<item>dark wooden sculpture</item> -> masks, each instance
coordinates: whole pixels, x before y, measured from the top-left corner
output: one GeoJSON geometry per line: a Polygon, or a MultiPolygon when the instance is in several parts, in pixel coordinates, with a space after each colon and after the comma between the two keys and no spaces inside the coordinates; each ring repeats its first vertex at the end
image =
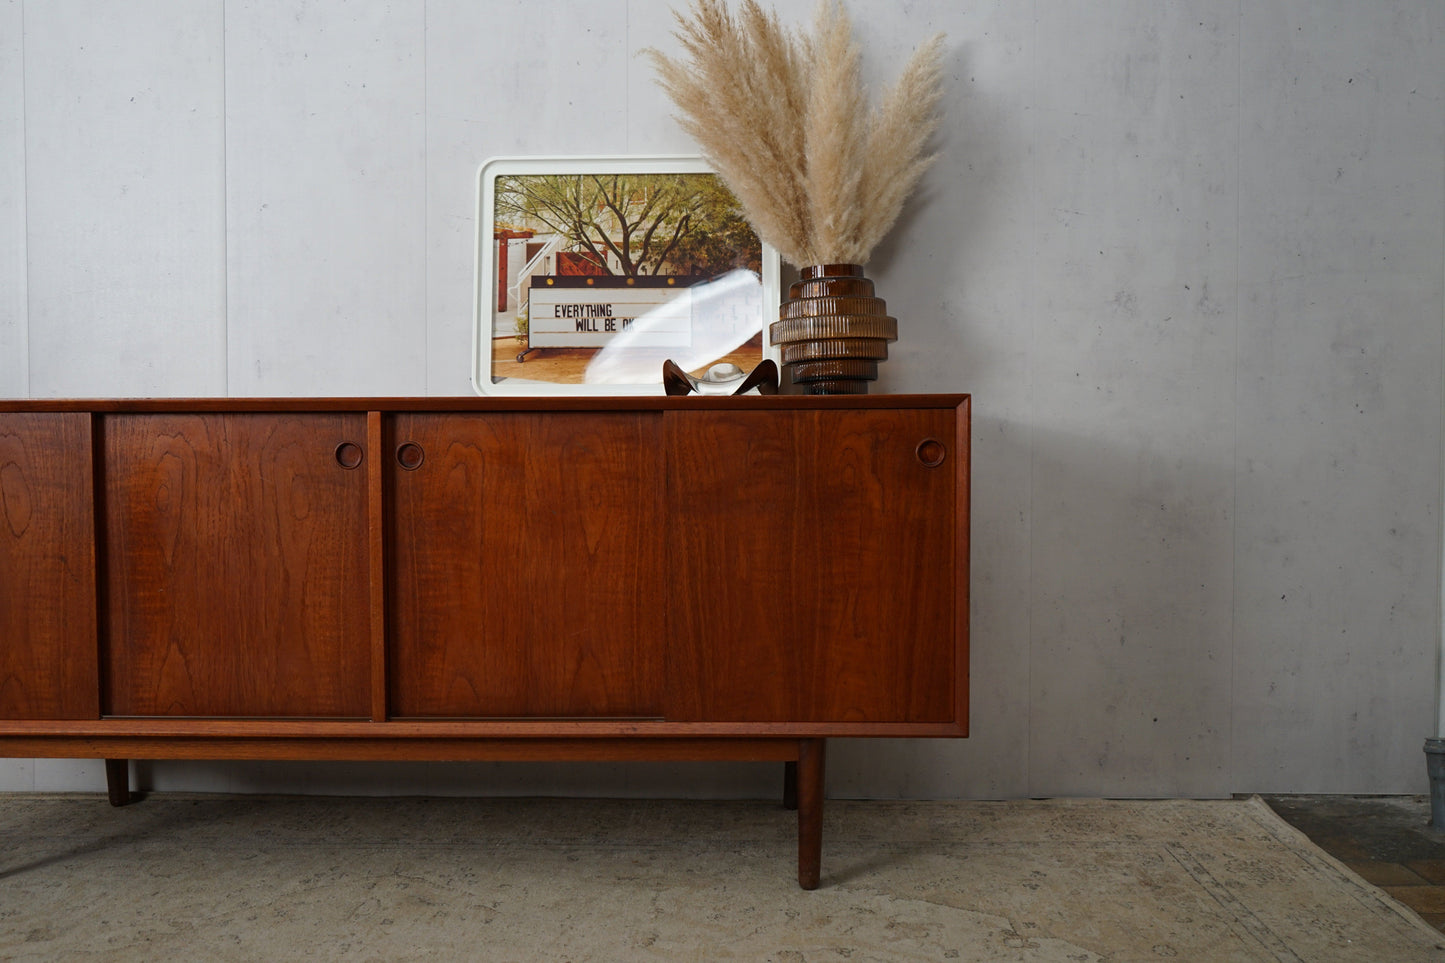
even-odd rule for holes
{"type": "MultiPolygon", "coordinates": [[[[753,368],[730,394],[745,395],[753,391],[763,395],[776,394],[779,386],[779,376],[776,363],[769,359],[765,359],[753,368]]],[[[702,382],[688,373],[670,359],[664,361],[662,379],[666,395],[673,397],[684,396],[702,390],[702,382]]]]}

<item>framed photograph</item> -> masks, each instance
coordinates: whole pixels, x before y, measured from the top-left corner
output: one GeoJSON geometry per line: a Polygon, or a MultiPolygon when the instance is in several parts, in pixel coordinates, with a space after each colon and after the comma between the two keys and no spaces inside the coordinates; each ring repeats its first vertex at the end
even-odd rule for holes
{"type": "Polygon", "coordinates": [[[766,327],[778,317],[778,254],[757,239],[730,191],[699,157],[540,157],[490,159],[478,169],[473,385],[480,394],[535,395],[663,394],[662,363],[671,360],[709,389],[725,394],[770,353],[766,327]]]}

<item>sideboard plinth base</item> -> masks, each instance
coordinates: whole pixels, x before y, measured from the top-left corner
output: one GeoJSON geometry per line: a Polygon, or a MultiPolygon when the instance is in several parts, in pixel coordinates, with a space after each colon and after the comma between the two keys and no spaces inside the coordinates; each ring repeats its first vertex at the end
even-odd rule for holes
{"type": "Polygon", "coordinates": [[[110,805],[127,806],[137,799],[130,786],[130,759],[228,759],[370,761],[744,761],[783,762],[785,766],[784,805],[798,812],[798,882],[804,890],[816,889],[820,882],[826,739],[822,738],[568,738],[461,739],[381,736],[340,740],[310,737],[147,736],[118,732],[114,735],[48,736],[0,734],[0,757],[69,758],[103,758],[110,805]]]}

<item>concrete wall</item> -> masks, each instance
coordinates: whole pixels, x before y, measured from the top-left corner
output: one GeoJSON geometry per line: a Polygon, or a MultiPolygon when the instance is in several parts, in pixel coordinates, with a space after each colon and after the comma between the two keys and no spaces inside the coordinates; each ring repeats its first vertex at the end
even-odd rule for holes
{"type": "MultiPolygon", "coordinates": [[[[1421,741],[1434,732],[1440,615],[1442,372],[1445,290],[1445,8],[1433,0],[910,2],[850,0],[874,80],[892,79],[905,52],[935,29],[950,34],[943,158],[870,270],[904,330],[880,390],[974,393],[973,733],[967,742],[836,742],[830,761],[832,793],[888,796],[1213,795],[1236,791],[1417,793],[1427,787],[1421,741]]],[[[475,166],[488,155],[690,152],[638,49],[672,44],[662,0],[555,0],[541,29],[534,4],[443,0],[0,0],[0,396],[468,394],[475,166]]],[[[142,778],[158,788],[461,792],[750,793],[774,788],[772,766],[336,766],[145,764],[142,778]]],[[[96,763],[0,760],[0,790],[95,788],[103,783],[96,763]]],[[[806,19],[812,0],[785,0],[785,19],[806,19]]]]}

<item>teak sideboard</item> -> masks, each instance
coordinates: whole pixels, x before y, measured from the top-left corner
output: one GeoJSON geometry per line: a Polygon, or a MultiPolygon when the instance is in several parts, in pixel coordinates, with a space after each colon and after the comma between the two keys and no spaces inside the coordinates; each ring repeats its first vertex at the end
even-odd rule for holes
{"type": "Polygon", "coordinates": [[[128,759],[483,760],[756,760],[785,762],[784,798],[799,811],[799,884],[818,885],[826,737],[964,737],[968,725],[969,399],[965,395],[836,397],[249,399],[0,402],[0,756],[104,758],[112,803],[129,802],[128,759]]]}

